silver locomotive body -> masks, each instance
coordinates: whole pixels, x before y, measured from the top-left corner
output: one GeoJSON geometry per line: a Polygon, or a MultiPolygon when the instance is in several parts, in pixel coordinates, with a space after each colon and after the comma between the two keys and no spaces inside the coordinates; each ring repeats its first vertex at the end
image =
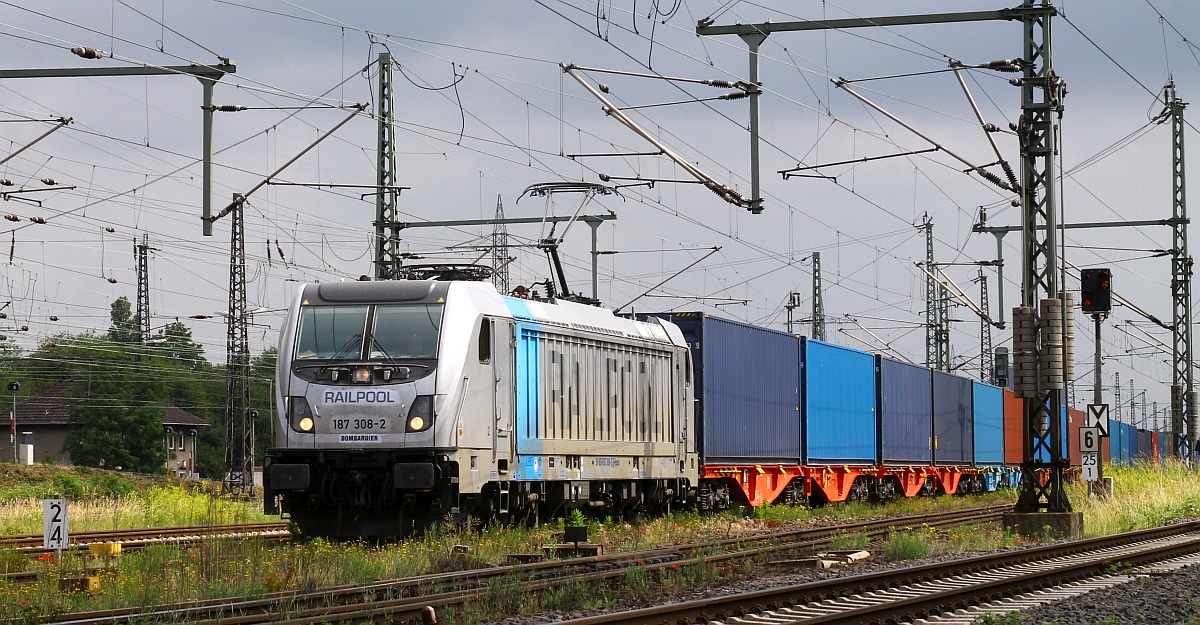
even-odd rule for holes
{"type": "Polygon", "coordinates": [[[489,284],[480,282],[390,281],[301,285],[280,337],[274,446],[268,452],[264,477],[265,511],[288,514],[305,533],[330,536],[390,536],[407,534],[443,520],[484,519],[532,519],[582,507],[613,516],[656,512],[693,499],[698,472],[693,430],[691,368],[684,336],[666,321],[640,322],[613,316],[609,311],[570,302],[542,302],[502,296],[489,284]]]}

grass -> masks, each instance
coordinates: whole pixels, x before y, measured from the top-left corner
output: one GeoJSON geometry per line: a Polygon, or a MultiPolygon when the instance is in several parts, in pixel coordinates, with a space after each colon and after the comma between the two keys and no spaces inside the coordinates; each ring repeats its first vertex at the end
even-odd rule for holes
{"type": "Polygon", "coordinates": [[[935,537],[931,529],[926,528],[922,530],[908,531],[895,531],[889,532],[888,537],[884,544],[883,553],[886,560],[891,561],[898,561],[919,559],[929,557],[934,551],[930,540],[935,537]]]}
{"type": "MultiPolygon", "coordinates": [[[[59,577],[93,563],[78,555],[66,555],[61,563],[51,558],[35,562],[40,581],[23,585],[0,581],[0,618],[29,623],[39,615],[225,597],[252,597],[283,590],[304,590],[496,565],[510,554],[536,552],[567,524],[588,526],[589,542],[601,543],[607,552],[640,550],[672,544],[761,533],[847,519],[875,518],[1013,502],[1013,492],[981,496],[901,499],[884,506],[852,503],[815,508],[768,505],[747,515],[733,513],[705,516],[684,511],[635,525],[607,519],[574,517],[537,528],[489,527],[472,531],[445,525],[423,537],[380,546],[363,543],[313,540],[275,547],[255,541],[217,539],[193,548],[163,546],[122,555],[118,573],[103,574],[98,592],[58,592],[59,577]]],[[[40,474],[6,482],[7,470],[0,468],[0,531],[9,535],[41,532],[41,499],[49,490],[78,485],[83,494],[70,500],[72,531],[165,525],[196,525],[261,520],[260,502],[243,502],[221,497],[212,490],[167,480],[143,481],[131,476],[73,472],[40,474]]],[[[727,575],[738,575],[759,563],[749,562],[730,574],[710,564],[657,571],[635,568],[610,584],[575,584],[545,595],[525,592],[522,579],[496,583],[487,598],[438,614],[443,623],[468,623],[545,610],[615,609],[634,600],[654,601],[678,597],[727,575]]],[[[1156,470],[1146,467],[1106,467],[1106,473],[1116,478],[1116,496],[1105,500],[1087,499],[1084,487],[1072,484],[1068,493],[1077,510],[1084,511],[1086,532],[1091,536],[1157,525],[1174,516],[1200,515],[1200,473],[1177,463],[1156,470]]],[[[937,530],[929,528],[892,532],[877,557],[900,561],[936,554],[981,551],[1018,544],[1021,540],[992,524],[937,530]]],[[[0,550],[0,571],[29,570],[29,557],[0,550]]],[[[865,536],[845,534],[834,538],[834,549],[866,548],[865,536]]]]}
{"type": "Polygon", "coordinates": [[[1143,464],[1131,466],[1107,465],[1103,468],[1106,475],[1114,478],[1115,496],[1105,498],[1089,497],[1085,484],[1068,486],[1068,495],[1076,510],[1083,512],[1085,536],[1100,536],[1162,525],[1167,520],[1183,516],[1200,516],[1200,471],[1173,459],[1161,466],[1153,467],[1143,464]]]}
{"type": "Polygon", "coordinates": [[[829,544],[830,551],[841,551],[862,550],[867,549],[870,543],[870,537],[864,534],[851,534],[844,532],[840,532],[832,538],[829,544]]]}

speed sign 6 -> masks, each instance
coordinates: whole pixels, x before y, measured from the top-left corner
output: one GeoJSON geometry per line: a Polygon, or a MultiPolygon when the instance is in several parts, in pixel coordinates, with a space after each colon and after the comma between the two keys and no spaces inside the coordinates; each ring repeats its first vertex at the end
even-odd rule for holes
{"type": "Polygon", "coordinates": [[[1100,429],[1096,427],[1086,427],[1080,428],[1079,441],[1079,445],[1080,451],[1085,453],[1090,452],[1096,452],[1100,451],[1101,438],[1100,435],[1100,429]]]}

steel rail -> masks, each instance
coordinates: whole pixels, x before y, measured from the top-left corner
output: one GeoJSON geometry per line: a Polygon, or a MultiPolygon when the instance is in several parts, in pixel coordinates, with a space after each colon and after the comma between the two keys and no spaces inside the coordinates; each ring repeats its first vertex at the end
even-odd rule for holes
{"type": "Polygon", "coordinates": [[[800,584],[779,588],[565,621],[568,625],[603,625],[645,623],[712,623],[736,619],[740,623],[769,622],[838,623],[896,622],[950,611],[998,597],[1029,591],[1105,573],[1116,563],[1138,564],[1200,551],[1200,522],[1183,524],[960,560],[800,584]],[[987,571],[1010,570],[1006,578],[982,577],[987,571]],[[971,583],[970,576],[975,576],[979,583],[971,583]],[[806,617],[804,608],[813,608],[806,617]]]}
{"type": "Polygon", "coordinates": [[[76,625],[94,625],[159,619],[203,624],[242,625],[266,622],[310,623],[354,621],[385,617],[390,622],[420,621],[427,607],[455,606],[487,596],[492,584],[503,579],[520,583],[526,592],[536,592],[571,582],[599,582],[615,578],[634,570],[653,572],[669,568],[813,549],[829,543],[836,536],[857,532],[878,538],[895,529],[926,526],[937,527],[954,524],[970,524],[997,520],[1010,506],[992,506],[962,510],[865,521],[752,536],[732,537],[641,551],[427,575],[365,584],[350,584],[307,592],[283,591],[247,600],[227,598],[179,603],[146,608],[119,609],[62,615],[39,622],[76,625]],[[425,595],[423,588],[438,587],[445,592],[425,595]]]}
{"type": "MultiPolygon", "coordinates": [[[[125,530],[104,530],[69,533],[70,543],[67,550],[87,550],[91,544],[118,543],[132,547],[140,546],[140,543],[159,543],[182,537],[211,537],[235,534],[286,534],[288,530],[288,522],[257,522],[252,523],[200,525],[129,529],[125,530]]],[[[44,551],[42,534],[27,534],[23,535],[0,536],[0,550],[7,549],[22,551],[44,551]]]]}

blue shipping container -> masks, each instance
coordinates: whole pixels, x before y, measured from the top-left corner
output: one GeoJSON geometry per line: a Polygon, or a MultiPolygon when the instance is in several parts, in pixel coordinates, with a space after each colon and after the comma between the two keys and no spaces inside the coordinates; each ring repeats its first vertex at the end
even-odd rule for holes
{"type": "MultiPolygon", "coordinates": [[[[1063,459],[1070,459],[1069,445],[1078,443],[1071,443],[1069,433],[1069,420],[1066,406],[1064,404],[1060,409],[1060,452],[1063,459]]],[[[1044,449],[1040,447],[1036,449],[1035,458],[1038,462],[1050,462],[1050,454],[1044,449]]],[[[1047,439],[1047,444],[1050,444],[1049,439],[1047,439]]]]}
{"type": "Polygon", "coordinates": [[[1131,432],[1132,426],[1119,421],[1110,420],[1110,454],[1112,463],[1117,464],[1128,465],[1132,456],[1132,446],[1136,444],[1132,439],[1131,432]]]}
{"type": "Polygon", "coordinates": [[[799,464],[801,460],[800,375],[800,339],[794,335],[698,313],[652,313],[644,316],[662,317],[678,325],[683,333],[692,353],[702,461],[707,464],[734,463],[776,463],[799,464]]]}
{"type": "Polygon", "coordinates": [[[934,442],[934,460],[939,466],[960,465],[970,465],[974,458],[973,448],[974,444],[973,423],[972,380],[937,371],[932,371],[934,442]]]}
{"type": "Polygon", "coordinates": [[[1151,434],[1149,430],[1141,429],[1136,429],[1137,435],[1138,445],[1134,460],[1137,462],[1143,462],[1148,463],[1152,460],[1151,439],[1151,434]]]}
{"type": "Polygon", "coordinates": [[[974,456],[976,465],[1003,465],[1004,457],[1003,422],[1003,393],[1000,387],[974,381],[973,386],[974,428],[974,456]]]}
{"type": "Polygon", "coordinates": [[[875,363],[872,354],[817,340],[806,340],[802,346],[803,392],[805,448],[805,463],[810,464],[877,464],[876,451],[877,433],[875,363]]]}
{"type": "Polygon", "coordinates": [[[879,422],[880,457],[884,465],[931,465],[933,460],[932,445],[932,396],[931,371],[927,368],[877,356],[879,387],[878,408],[879,422]]]}

